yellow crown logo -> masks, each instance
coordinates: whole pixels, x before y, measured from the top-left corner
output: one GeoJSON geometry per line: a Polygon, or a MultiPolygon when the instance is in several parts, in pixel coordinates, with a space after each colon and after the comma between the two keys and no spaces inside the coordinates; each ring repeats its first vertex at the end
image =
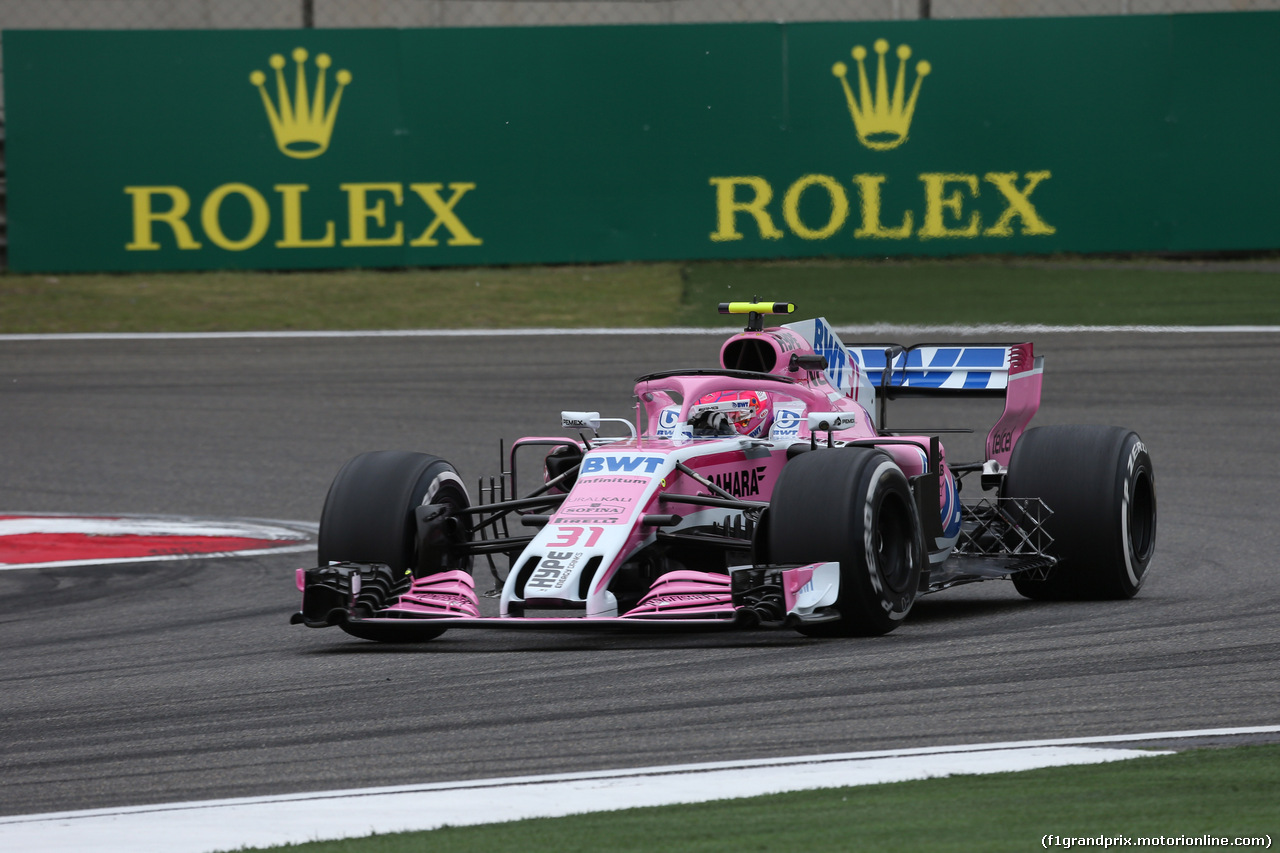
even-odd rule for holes
{"type": "Polygon", "coordinates": [[[260,92],[278,148],[287,156],[299,159],[307,159],[319,156],[327,149],[344,87],[351,82],[352,76],[348,70],[339,70],[335,76],[337,87],[329,104],[325,105],[326,73],[332,62],[329,54],[321,53],[316,56],[314,62],[318,70],[313,95],[308,95],[305,64],[309,52],[299,46],[291,53],[296,65],[295,95],[291,98],[288,91],[283,70],[286,62],[281,54],[270,56],[269,63],[275,70],[276,84],[279,108],[273,103],[265,87],[266,75],[257,69],[250,74],[250,81],[260,92]]]}
{"type": "Polygon", "coordinates": [[[866,146],[874,150],[886,150],[894,148],[906,141],[923,78],[931,72],[931,64],[925,60],[916,64],[916,78],[909,97],[904,105],[906,64],[911,55],[911,48],[905,44],[899,46],[896,52],[899,62],[892,98],[889,96],[885,57],[890,45],[884,38],[874,42],[874,50],[878,54],[877,75],[873,99],[864,63],[868,51],[859,44],[852,49],[852,56],[857,63],[859,91],[856,99],[847,79],[847,66],[842,62],[836,62],[832,69],[834,76],[839,78],[845,93],[858,138],[866,146]]]}

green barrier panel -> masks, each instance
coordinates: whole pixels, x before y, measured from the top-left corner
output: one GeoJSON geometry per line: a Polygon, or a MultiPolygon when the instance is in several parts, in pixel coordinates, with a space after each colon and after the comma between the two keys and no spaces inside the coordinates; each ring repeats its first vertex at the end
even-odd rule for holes
{"type": "Polygon", "coordinates": [[[17,271],[379,267],[669,259],[1268,249],[1280,247],[1280,50],[1280,13],[1012,20],[423,30],[4,32],[10,266],[17,271]]]}

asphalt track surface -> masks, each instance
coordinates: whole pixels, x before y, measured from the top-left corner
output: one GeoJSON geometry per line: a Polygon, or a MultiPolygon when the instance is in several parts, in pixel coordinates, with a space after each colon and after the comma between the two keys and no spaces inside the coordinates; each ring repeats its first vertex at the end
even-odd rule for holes
{"type": "MultiPolygon", "coordinates": [[[[1147,585],[1133,602],[1029,603],[1002,581],[965,587],[922,599],[901,629],[877,639],[816,640],[785,632],[636,637],[456,630],[421,646],[385,646],[287,624],[298,602],[292,572],[308,555],[0,572],[0,813],[11,814],[707,761],[1280,723],[1280,591],[1274,564],[1280,541],[1275,485],[1280,455],[1280,341],[1275,334],[1040,335],[1037,349],[1048,357],[1039,423],[1109,422],[1135,428],[1153,451],[1160,513],[1157,553],[1147,585]]],[[[453,460],[468,481],[496,471],[498,438],[557,433],[561,408],[628,414],[631,378],[650,370],[713,365],[720,339],[691,337],[447,338],[0,342],[0,510],[164,514],[317,520],[329,482],[343,461],[362,450],[394,448],[429,451],[453,460]]],[[[989,402],[891,409],[891,427],[988,426],[996,415],[989,402]]],[[[950,443],[953,461],[977,454],[978,437],[950,443]]]]}

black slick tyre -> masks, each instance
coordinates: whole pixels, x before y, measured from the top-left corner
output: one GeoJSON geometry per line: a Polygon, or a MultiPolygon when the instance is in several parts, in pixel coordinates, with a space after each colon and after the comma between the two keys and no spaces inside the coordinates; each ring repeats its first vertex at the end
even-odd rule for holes
{"type": "MultiPolygon", "coordinates": [[[[419,563],[416,509],[422,505],[440,504],[459,509],[471,505],[465,487],[451,463],[429,454],[400,451],[376,451],[356,455],[341,468],[330,487],[320,519],[318,558],[321,566],[336,562],[381,563],[390,567],[393,578],[415,573],[419,563]]],[[[425,640],[443,633],[443,629],[433,632],[416,623],[411,631],[395,631],[394,626],[362,625],[357,622],[340,626],[348,633],[361,638],[396,642],[408,639],[425,640]]],[[[451,568],[469,569],[469,561],[458,559],[451,568]]]]}
{"type": "Polygon", "coordinates": [[[1014,575],[1015,586],[1022,595],[1036,600],[1127,599],[1137,594],[1145,579],[1156,541],[1156,494],[1152,462],[1147,448],[1135,432],[1115,426],[1063,425],[1029,429],[1015,445],[1003,489],[1004,497],[1041,498],[1052,512],[1043,527],[1054,540],[1048,551],[1059,560],[1044,580],[1014,575]]]}
{"type": "Polygon", "coordinates": [[[788,463],[776,483],[765,522],[770,559],[775,563],[808,563],[837,560],[840,564],[840,591],[835,607],[840,617],[837,621],[800,625],[798,631],[810,636],[879,636],[896,628],[909,612],[917,592],[924,555],[921,527],[907,478],[886,453],[870,448],[825,449],[797,456],[788,463]]]}

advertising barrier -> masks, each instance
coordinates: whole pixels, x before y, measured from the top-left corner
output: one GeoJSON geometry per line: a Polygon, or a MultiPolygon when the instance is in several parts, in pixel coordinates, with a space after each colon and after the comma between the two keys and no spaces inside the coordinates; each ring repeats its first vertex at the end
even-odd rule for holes
{"type": "Polygon", "coordinates": [[[4,35],[10,269],[17,271],[256,269],[428,266],[670,259],[1280,249],[1280,12],[1011,20],[464,29],[204,31],[6,31],[4,35]]]}

